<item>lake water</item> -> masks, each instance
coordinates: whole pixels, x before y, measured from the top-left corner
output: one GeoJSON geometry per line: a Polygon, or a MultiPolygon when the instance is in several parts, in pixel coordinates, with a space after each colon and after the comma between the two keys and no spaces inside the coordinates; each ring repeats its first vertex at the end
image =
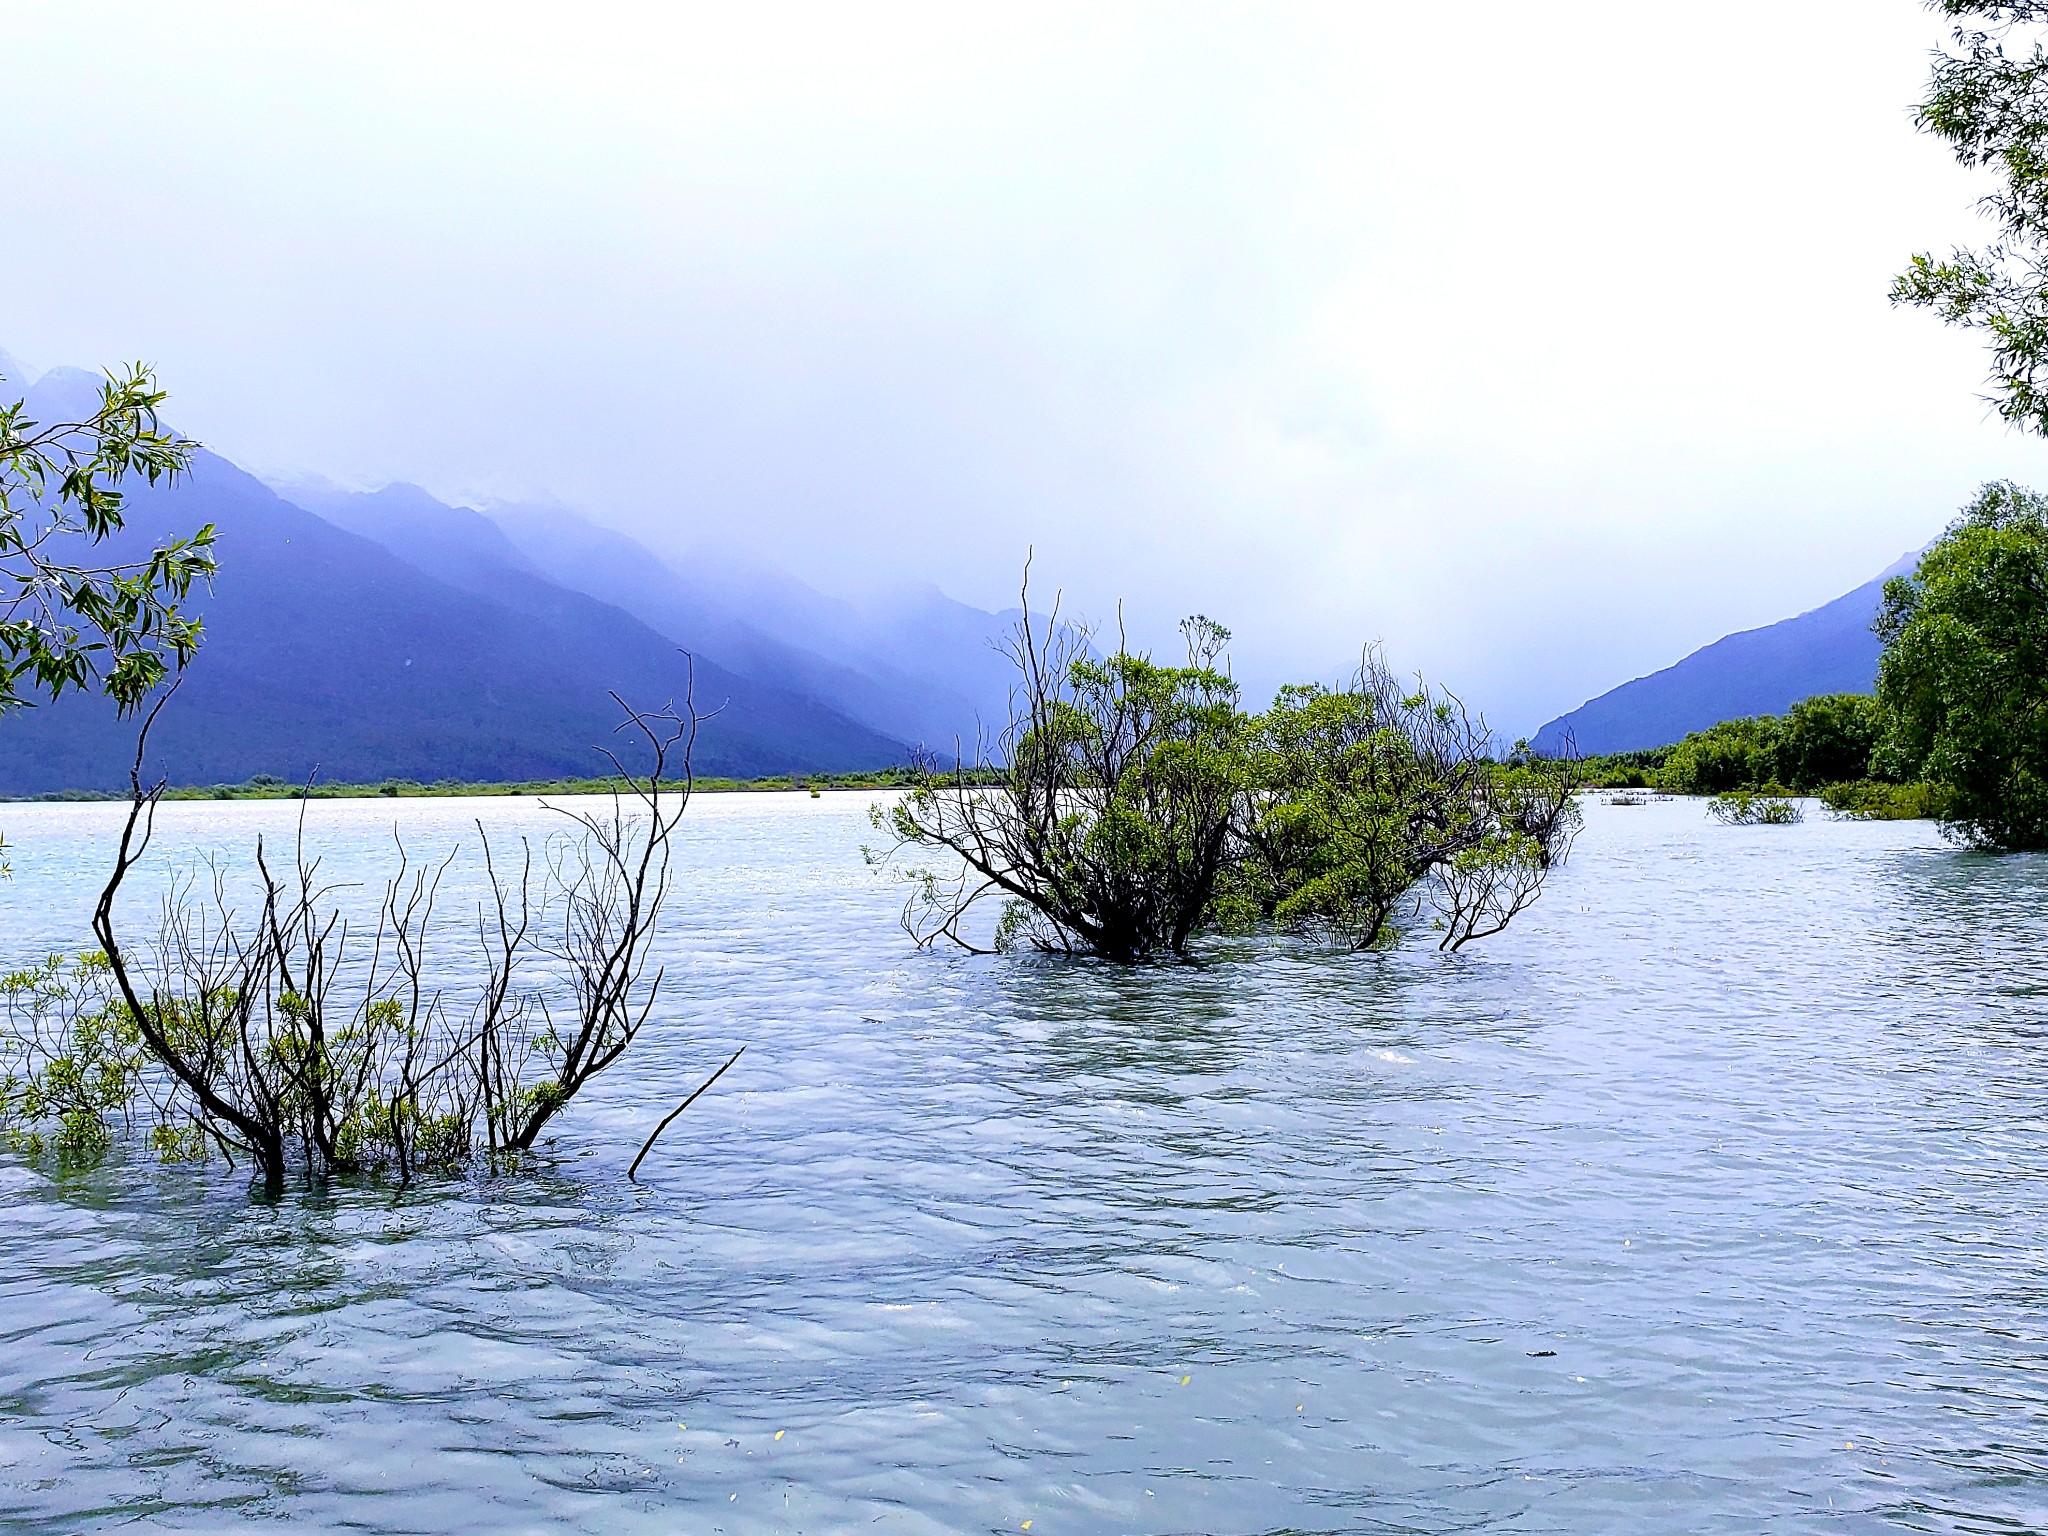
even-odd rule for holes
{"type": "MultiPolygon", "coordinates": [[[[418,1190],[300,1189],[267,1204],[227,1170],[162,1169],[136,1153],[81,1174],[0,1158],[0,1528],[29,1531],[249,1529],[251,1523],[384,1532],[1300,1532],[2042,1531],[2048,1518],[2048,861],[1959,854],[1918,824],[1719,828],[1692,802],[1593,807],[1573,861],[1511,932],[1463,952],[1344,957],[1281,941],[1218,946],[1198,965],[1139,969],[914,953],[896,925],[899,892],[859,860],[867,796],[707,796],[690,810],[668,943],[678,985],[631,1055],[561,1120],[552,1158],[534,1172],[418,1190]],[[739,1043],[748,1054],[659,1144],[634,1187],[624,1169],[650,1125],[739,1043]]],[[[0,955],[80,940],[115,808],[0,805],[16,873],[0,890],[0,955]]],[[[309,827],[333,874],[377,872],[396,818],[416,851],[540,816],[528,801],[316,803],[309,827]]],[[[289,806],[167,806],[166,849],[235,848],[290,823],[289,806]]]]}

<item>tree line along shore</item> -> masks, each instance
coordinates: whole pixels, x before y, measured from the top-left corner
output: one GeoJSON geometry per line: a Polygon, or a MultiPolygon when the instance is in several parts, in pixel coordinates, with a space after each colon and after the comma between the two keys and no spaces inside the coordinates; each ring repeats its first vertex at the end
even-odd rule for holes
{"type": "MultiPolygon", "coordinates": [[[[269,775],[257,775],[239,784],[166,786],[161,798],[166,801],[219,801],[329,799],[508,797],[612,795],[625,791],[627,782],[616,776],[490,781],[388,779],[372,782],[296,782],[269,775]]],[[[847,791],[905,789],[915,786],[920,770],[908,765],[852,773],[791,773],[754,778],[696,777],[690,787],[697,793],[749,793],[847,791]]],[[[130,793],[123,791],[69,790],[0,797],[0,804],[126,802],[130,793]]]]}

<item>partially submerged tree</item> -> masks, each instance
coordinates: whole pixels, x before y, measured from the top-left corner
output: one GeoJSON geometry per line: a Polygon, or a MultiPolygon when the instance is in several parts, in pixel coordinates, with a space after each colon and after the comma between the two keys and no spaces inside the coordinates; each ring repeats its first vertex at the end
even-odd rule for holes
{"type": "Polygon", "coordinates": [[[961,923],[986,897],[1005,902],[994,942],[1136,962],[1162,952],[1181,954],[1211,914],[1217,883],[1231,854],[1232,830],[1243,788],[1242,748],[1246,725],[1234,681],[1216,665],[1229,632],[1199,616],[1185,622],[1186,666],[1162,666],[1119,641],[1113,654],[1096,655],[1085,629],[1030,612],[1028,591],[1007,653],[1018,669],[1010,720],[996,745],[994,760],[932,769],[900,803],[875,813],[876,825],[904,845],[945,850],[962,862],[958,876],[923,874],[904,923],[921,946],[942,937],[971,948],[961,923]]]}
{"type": "Polygon", "coordinates": [[[943,938],[969,948],[1017,946],[1128,962],[1186,953],[1197,935],[1273,922],[1357,949],[1383,942],[1401,922],[1433,909],[1447,949],[1499,931],[1537,896],[1548,870],[1565,855],[1577,824],[1571,763],[1519,753],[1506,764],[1493,760],[1487,729],[1450,698],[1401,687],[1371,654],[1348,689],[1288,688],[1262,719],[1240,712],[1237,687],[1219,661],[1229,634],[1204,617],[1186,620],[1187,665],[1165,667],[1119,643],[1113,655],[1097,657],[1085,631],[1033,616],[1026,596],[1025,616],[1008,649],[1019,673],[1010,720],[991,754],[944,769],[934,764],[906,799],[872,815],[895,842],[877,861],[911,847],[959,860],[952,869],[917,869],[903,923],[921,946],[943,938]],[[986,900],[1003,904],[986,947],[966,935],[965,921],[986,900]]]}
{"type": "Polygon", "coordinates": [[[627,713],[644,768],[611,756],[622,789],[598,810],[560,808],[562,832],[505,860],[478,824],[487,896],[473,916],[471,962],[450,968],[439,957],[451,925],[436,919],[442,881],[455,854],[430,867],[414,866],[403,848],[373,920],[363,927],[346,917],[300,835],[287,870],[258,841],[254,903],[243,909],[217,865],[167,894],[155,930],[134,941],[115,912],[124,884],[148,851],[161,785],[144,786],[138,749],[131,804],[92,924],[103,951],[68,974],[58,963],[0,981],[8,1027],[0,1041],[0,1126],[18,1142],[75,1154],[96,1151],[113,1116],[147,1104],[157,1148],[168,1156],[245,1156],[272,1186],[295,1167],[320,1176],[382,1169],[404,1184],[422,1171],[521,1153],[590,1081],[620,1059],[646,1021],[664,982],[651,945],[670,890],[672,837],[690,798],[695,713],[627,713]]]}
{"type": "Polygon", "coordinates": [[[1400,921],[1434,908],[1447,950],[1498,932],[1538,896],[1548,869],[1565,858],[1579,822],[1573,798],[1578,783],[1569,758],[1540,758],[1522,749],[1504,765],[1493,760],[1490,731],[1453,697],[1400,683],[1377,652],[1368,652],[1347,689],[1285,688],[1260,726],[1255,772],[1260,793],[1248,804],[1238,888],[1250,908],[1284,925],[1359,950],[1391,939],[1400,921]]]}
{"type": "Polygon", "coordinates": [[[1910,574],[1887,583],[1876,627],[1885,644],[1877,688],[1886,730],[1876,753],[1882,766],[1896,779],[1924,778],[1947,788],[1943,822],[1962,840],[1987,848],[2048,849],[2048,498],[2008,482],[1989,483],[1910,574]]]}

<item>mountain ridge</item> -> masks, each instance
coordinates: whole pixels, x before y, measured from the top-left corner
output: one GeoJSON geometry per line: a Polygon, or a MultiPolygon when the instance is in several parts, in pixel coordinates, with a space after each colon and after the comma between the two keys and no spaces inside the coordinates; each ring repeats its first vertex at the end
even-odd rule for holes
{"type": "MultiPolygon", "coordinates": [[[[699,708],[718,708],[698,736],[697,771],[739,777],[803,771],[860,771],[903,761],[909,747],[820,703],[737,676],[707,659],[688,660],[664,637],[618,609],[560,587],[527,612],[499,595],[442,582],[381,545],[288,501],[221,456],[201,449],[178,484],[129,488],[126,529],[99,549],[107,559],[137,559],[159,540],[217,523],[220,575],[190,605],[206,622],[206,640],[151,737],[151,770],[184,785],[242,781],[255,775],[371,782],[389,778],[506,780],[600,773],[621,717],[611,692],[646,710],[681,702],[694,683],[699,708]]],[[[104,697],[77,694],[0,718],[0,793],[119,788],[133,759],[134,722],[119,720],[104,697]]],[[[33,415],[64,420],[97,395],[98,380],[77,370],[52,370],[26,392],[33,415]]]]}
{"type": "Polygon", "coordinates": [[[1881,646],[1871,628],[1886,580],[1914,569],[1920,551],[1903,557],[1873,579],[1826,604],[1775,623],[1725,635],[1667,667],[1619,685],[1543,725],[1531,740],[1538,751],[1557,752],[1569,745],[1588,755],[1640,750],[1667,745],[1727,719],[1781,713],[1804,697],[1837,692],[1870,692],[1874,688],[1881,646]]]}

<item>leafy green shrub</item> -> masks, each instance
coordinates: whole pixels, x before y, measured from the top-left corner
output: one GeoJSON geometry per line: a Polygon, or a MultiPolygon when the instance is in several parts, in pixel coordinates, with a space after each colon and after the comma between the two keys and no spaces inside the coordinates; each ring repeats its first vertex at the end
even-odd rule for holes
{"type": "Polygon", "coordinates": [[[944,938],[969,948],[959,923],[984,897],[1005,902],[996,943],[1135,963],[1161,953],[1184,954],[1192,937],[1217,925],[1217,888],[1232,853],[1232,834],[1247,787],[1245,745],[1249,722],[1238,706],[1238,685],[1216,665],[1229,632],[1199,616],[1182,625],[1189,652],[1186,666],[1164,666],[1121,645],[1109,656],[1095,654],[1083,629],[1029,611],[1028,600],[1008,654],[1018,670],[1014,716],[998,743],[1000,784],[989,786],[983,765],[928,766],[917,788],[891,808],[874,807],[872,823],[896,841],[876,862],[909,845],[945,850],[963,861],[957,880],[915,870],[904,925],[921,946],[944,938]]]}
{"type": "Polygon", "coordinates": [[[1782,792],[1764,792],[1736,789],[1713,796],[1708,805],[1709,816],[1725,825],[1782,825],[1797,824],[1803,820],[1803,810],[1795,800],[1786,797],[1782,792]]]}
{"type": "Polygon", "coordinates": [[[1487,728],[1446,696],[1400,684],[1373,654],[1343,691],[1314,686],[1285,688],[1257,728],[1254,774],[1258,785],[1243,832],[1244,854],[1235,867],[1236,885],[1264,917],[1355,950],[1389,941],[1397,917],[1434,909],[1445,949],[1497,932],[1538,895],[1546,870],[1564,858],[1579,825],[1576,770],[1567,760],[1537,758],[1521,750],[1505,764],[1491,760],[1487,728]]]}
{"type": "Polygon", "coordinates": [[[1687,794],[1715,794],[1758,786],[1776,778],[1777,721],[1772,716],[1727,721],[1688,736],[1673,748],[1658,778],[1660,787],[1687,794]]]}
{"type": "Polygon", "coordinates": [[[1825,785],[1819,790],[1819,797],[1831,813],[1841,819],[1872,820],[1942,820],[1948,816],[1954,796],[1945,787],[1924,782],[1893,784],[1862,780],[1825,785]]]}
{"type": "Polygon", "coordinates": [[[961,933],[962,920],[984,899],[1002,903],[992,944],[1130,962],[1186,952],[1194,936],[1274,924],[1359,950],[1389,941],[1401,919],[1433,911],[1444,949],[1496,933],[1537,897],[1549,868],[1564,858],[1578,824],[1576,760],[1539,758],[1522,748],[1500,763],[1485,725],[1449,696],[1401,684],[1371,652],[1347,688],[1285,687],[1265,717],[1245,716],[1229,673],[1217,665],[1229,633],[1202,617],[1187,621],[1188,665],[1166,667],[1121,646],[1105,659],[1092,654],[1085,631],[1032,615],[1027,604],[1008,653],[1020,674],[995,763],[927,765],[913,793],[870,817],[893,844],[868,856],[879,864],[914,846],[947,855],[952,871],[914,868],[902,923],[917,943],[980,947],[961,933]]]}
{"type": "Polygon", "coordinates": [[[118,1000],[106,957],[95,953],[69,959],[58,955],[0,978],[0,1143],[30,1157],[52,1152],[63,1161],[91,1161],[107,1150],[115,1121],[125,1121],[148,1061],[141,1035],[118,1000]]]}

